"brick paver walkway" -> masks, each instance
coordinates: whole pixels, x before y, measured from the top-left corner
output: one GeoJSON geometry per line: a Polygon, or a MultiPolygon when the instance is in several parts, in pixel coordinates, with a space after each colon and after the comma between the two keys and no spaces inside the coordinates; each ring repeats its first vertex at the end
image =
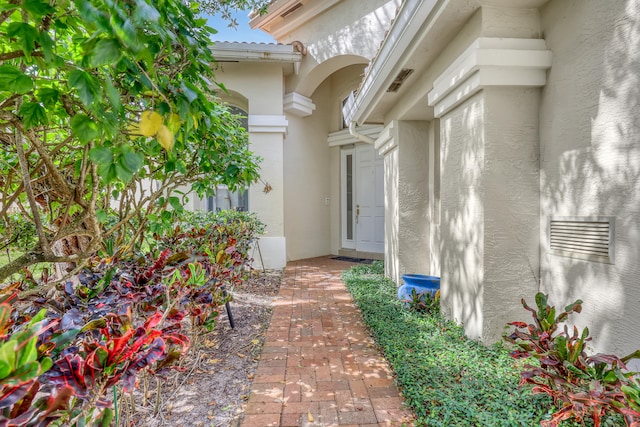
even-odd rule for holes
{"type": "Polygon", "coordinates": [[[339,427],[411,426],[411,413],[402,404],[402,399],[395,385],[386,362],[377,350],[365,327],[360,314],[340,277],[341,271],[352,264],[322,257],[289,263],[285,270],[283,281],[275,306],[241,426],[246,427],[287,426],[302,427],[339,427]]]}

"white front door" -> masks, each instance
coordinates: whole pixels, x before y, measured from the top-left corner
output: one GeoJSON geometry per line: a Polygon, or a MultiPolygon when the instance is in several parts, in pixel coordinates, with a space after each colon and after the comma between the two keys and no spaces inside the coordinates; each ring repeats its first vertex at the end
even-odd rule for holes
{"type": "Polygon", "coordinates": [[[353,148],[343,149],[341,154],[342,198],[342,244],[343,248],[367,252],[384,253],[384,180],[383,159],[370,144],[358,144],[353,148]]]}

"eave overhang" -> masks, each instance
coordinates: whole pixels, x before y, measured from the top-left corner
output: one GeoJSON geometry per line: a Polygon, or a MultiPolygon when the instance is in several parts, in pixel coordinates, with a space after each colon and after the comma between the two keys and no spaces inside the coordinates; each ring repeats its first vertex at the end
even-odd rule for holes
{"type": "MultiPolygon", "coordinates": [[[[451,40],[478,9],[484,6],[535,9],[543,5],[548,0],[404,0],[380,48],[368,67],[363,80],[356,94],[342,111],[346,121],[353,121],[360,125],[369,122],[380,122],[384,116],[397,100],[403,96],[416,97],[416,93],[408,93],[412,86],[425,72],[451,40]],[[387,91],[404,70],[414,70],[397,93],[387,91]]],[[[425,95],[420,104],[427,108],[427,99],[425,95]]],[[[433,110],[428,114],[433,118],[433,110]]]]}
{"type": "Polygon", "coordinates": [[[252,29],[259,29],[272,35],[276,40],[280,40],[288,34],[343,0],[275,0],[270,3],[266,15],[251,14],[249,24],[252,29]]]}
{"type": "Polygon", "coordinates": [[[302,58],[302,54],[296,51],[292,45],[253,43],[231,42],[215,42],[211,48],[213,55],[217,62],[272,62],[295,63],[300,62],[302,58]]]}

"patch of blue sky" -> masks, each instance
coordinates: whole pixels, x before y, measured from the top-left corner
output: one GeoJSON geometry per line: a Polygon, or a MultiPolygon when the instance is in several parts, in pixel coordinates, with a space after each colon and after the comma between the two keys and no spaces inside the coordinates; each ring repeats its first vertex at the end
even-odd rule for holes
{"type": "Polygon", "coordinates": [[[251,29],[249,25],[249,15],[250,11],[241,10],[234,13],[232,17],[236,20],[238,24],[236,28],[229,28],[229,21],[224,19],[219,15],[202,15],[208,19],[208,25],[219,32],[212,37],[213,41],[238,42],[274,43],[276,43],[272,36],[261,30],[255,29],[251,29]]]}

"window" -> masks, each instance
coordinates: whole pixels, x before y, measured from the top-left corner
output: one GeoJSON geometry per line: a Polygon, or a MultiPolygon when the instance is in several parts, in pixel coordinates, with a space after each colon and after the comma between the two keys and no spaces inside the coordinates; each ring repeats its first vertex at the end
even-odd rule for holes
{"type": "Polygon", "coordinates": [[[209,196],[206,201],[206,211],[215,212],[223,210],[230,210],[232,209],[240,211],[248,211],[248,191],[246,190],[242,192],[238,191],[234,192],[230,192],[225,186],[220,186],[214,196],[209,196]]]}

